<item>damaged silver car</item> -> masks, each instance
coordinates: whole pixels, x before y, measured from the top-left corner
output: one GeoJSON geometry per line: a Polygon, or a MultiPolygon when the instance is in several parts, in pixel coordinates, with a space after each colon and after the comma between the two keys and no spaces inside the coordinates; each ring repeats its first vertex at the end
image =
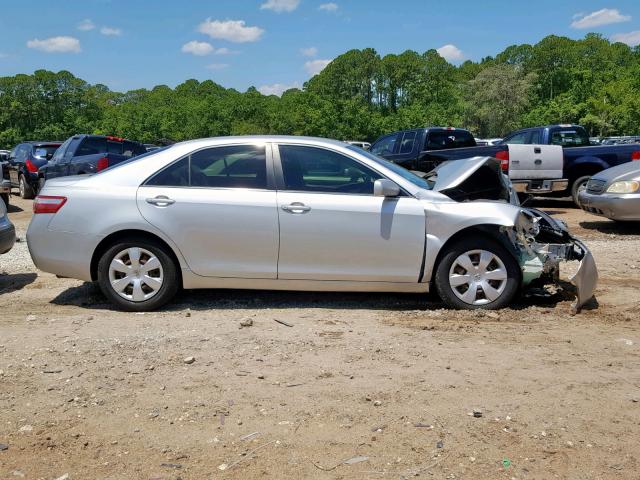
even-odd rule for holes
{"type": "Polygon", "coordinates": [[[55,179],[47,182],[34,203],[34,214],[26,238],[36,267],[63,276],[98,282],[106,297],[123,310],[140,311],[155,309],[169,301],[180,288],[231,288],[320,291],[426,292],[434,288],[448,306],[467,309],[494,309],[509,305],[526,285],[557,281],[560,261],[576,260],[581,263],[574,280],[578,288],[577,308],[591,297],[597,277],[593,258],[584,245],[571,236],[564,225],[541,212],[520,207],[496,159],[476,158],[442,164],[425,179],[359,148],[336,141],[308,137],[251,136],[204,139],[176,144],[90,176],[55,179]]]}

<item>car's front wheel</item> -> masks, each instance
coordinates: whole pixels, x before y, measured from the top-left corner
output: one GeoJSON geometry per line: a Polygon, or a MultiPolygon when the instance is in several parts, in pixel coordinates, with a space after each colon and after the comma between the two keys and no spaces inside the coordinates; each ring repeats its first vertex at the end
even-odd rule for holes
{"type": "Polygon", "coordinates": [[[144,239],[119,242],[111,246],[101,257],[98,264],[98,281],[101,289],[108,299],[122,309],[128,311],[149,311],[159,308],[168,302],[174,297],[180,286],[178,268],[165,247],[158,243],[144,239]]]}
{"type": "Polygon", "coordinates": [[[498,309],[509,305],[520,289],[521,277],[519,266],[515,259],[499,242],[486,238],[475,238],[465,239],[454,244],[447,248],[436,269],[435,284],[438,293],[443,301],[450,307],[460,309],[498,309]]]}

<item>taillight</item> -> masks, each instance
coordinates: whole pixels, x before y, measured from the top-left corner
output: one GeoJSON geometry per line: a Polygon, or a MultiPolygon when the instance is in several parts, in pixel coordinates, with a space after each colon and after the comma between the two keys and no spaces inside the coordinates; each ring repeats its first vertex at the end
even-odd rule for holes
{"type": "Polygon", "coordinates": [[[37,173],[38,171],[38,167],[35,165],[33,163],[30,159],[27,159],[25,163],[25,165],[27,169],[30,173],[37,173]]]}
{"type": "Polygon", "coordinates": [[[640,151],[635,151],[631,153],[631,158],[633,161],[640,160],[640,151]]]}
{"type": "Polygon", "coordinates": [[[36,196],[36,197],[33,203],[33,214],[54,214],[58,212],[66,202],[68,198],[61,196],[36,196]]]}
{"type": "Polygon", "coordinates": [[[508,150],[503,150],[498,152],[497,152],[495,156],[496,159],[500,160],[500,165],[503,172],[508,172],[509,168],[509,154],[508,150]]]}
{"type": "Polygon", "coordinates": [[[97,170],[98,172],[103,170],[109,167],[109,159],[106,157],[101,157],[97,162],[97,170]]]}

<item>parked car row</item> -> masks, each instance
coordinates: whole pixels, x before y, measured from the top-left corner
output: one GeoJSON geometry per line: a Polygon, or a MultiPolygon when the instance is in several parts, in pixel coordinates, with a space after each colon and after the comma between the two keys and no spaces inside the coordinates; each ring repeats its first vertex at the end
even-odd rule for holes
{"type": "Polygon", "coordinates": [[[456,160],[476,155],[497,157],[503,161],[503,167],[520,193],[570,195],[579,207],[579,193],[584,190],[590,177],[599,172],[614,166],[640,159],[640,145],[634,144],[593,146],[584,128],[578,125],[550,125],[518,130],[507,135],[496,145],[478,146],[471,133],[463,129],[449,128],[431,128],[400,131],[381,137],[372,144],[371,151],[409,169],[426,172],[442,161],[456,160]]]}
{"type": "Polygon", "coordinates": [[[18,189],[21,198],[29,199],[33,198],[46,180],[62,176],[95,173],[128,159],[147,152],[147,148],[143,144],[114,136],[92,135],[75,135],[64,142],[56,141],[32,141],[20,143],[11,151],[7,154],[4,162],[0,161],[5,166],[2,175],[5,190],[8,180],[9,188],[18,189]]]}

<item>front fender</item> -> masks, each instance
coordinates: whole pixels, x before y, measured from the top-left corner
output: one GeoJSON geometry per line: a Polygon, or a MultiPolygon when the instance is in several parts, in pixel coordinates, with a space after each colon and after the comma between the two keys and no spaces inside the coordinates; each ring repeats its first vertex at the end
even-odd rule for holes
{"type": "Polygon", "coordinates": [[[471,227],[484,227],[488,226],[505,227],[514,227],[521,211],[520,207],[502,202],[475,202],[455,203],[434,203],[425,207],[427,236],[424,275],[425,281],[429,281],[432,276],[435,262],[442,247],[457,233],[471,227]]]}

